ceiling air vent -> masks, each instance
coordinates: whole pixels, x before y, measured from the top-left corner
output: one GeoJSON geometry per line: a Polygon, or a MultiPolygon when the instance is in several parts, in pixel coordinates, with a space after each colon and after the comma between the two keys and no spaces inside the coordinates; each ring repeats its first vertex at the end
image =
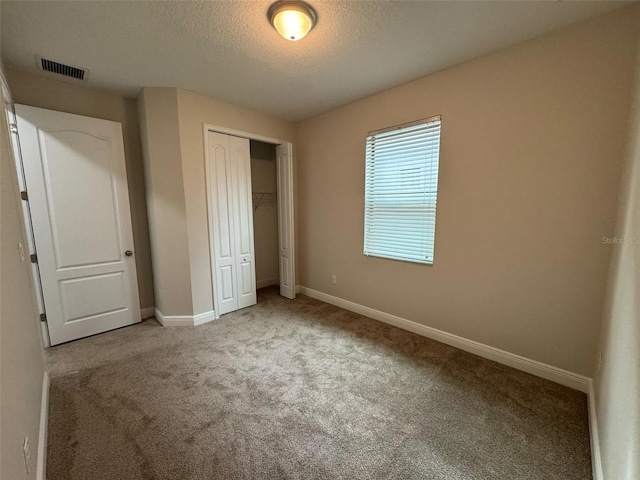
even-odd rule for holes
{"type": "Polygon", "coordinates": [[[85,80],[88,73],[88,70],[64,64],[60,63],[41,57],[37,57],[38,63],[41,70],[79,80],[85,80]]]}

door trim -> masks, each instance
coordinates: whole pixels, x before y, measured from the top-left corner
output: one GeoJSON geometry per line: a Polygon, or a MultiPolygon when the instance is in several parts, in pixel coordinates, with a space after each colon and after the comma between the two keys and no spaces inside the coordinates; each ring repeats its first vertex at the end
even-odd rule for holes
{"type": "MultiPolygon", "coordinates": [[[[10,131],[8,133],[11,145],[10,149],[13,157],[13,164],[15,168],[16,178],[20,191],[26,191],[24,168],[19,140],[19,133],[10,131]]],[[[2,89],[3,112],[7,117],[7,122],[9,129],[11,124],[17,124],[14,104],[8,84],[1,68],[0,69],[0,81],[2,89]]],[[[24,231],[27,242],[27,255],[36,254],[35,240],[28,201],[21,201],[21,214],[24,231]]],[[[46,314],[38,263],[31,263],[30,273],[33,281],[35,302],[38,315],[46,314]]],[[[40,325],[44,348],[49,348],[51,344],[47,322],[39,321],[40,325]]]]}
{"type": "MultiPolygon", "coordinates": [[[[216,292],[217,284],[215,280],[216,267],[213,240],[213,231],[212,218],[209,203],[211,189],[209,173],[209,147],[208,136],[209,132],[219,133],[263,142],[275,145],[284,145],[289,152],[287,156],[288,168],[278,170],[278,185],[286,185],[290,190],[290,201],[288,206],[278,202],[278,219],[285,215],[289,215],[288,231],[279,233],[279,235],[286,234],[289,238],[291,265],[291,284],[296,286],[295,249],[295,209],[293,171],[293,143],[286,140],[256,134],[240,130],[207,123],[203,123],[205,177],[207,197],[207,215],[208,221],[210,262],[213,300],[215,319],[219,318],[218,296],[216,292]],[[280,176],[286,175],[282,182],[280,176]]],[[[295,298],[295,287],[292,293],[292,298],[295,298]]]]}

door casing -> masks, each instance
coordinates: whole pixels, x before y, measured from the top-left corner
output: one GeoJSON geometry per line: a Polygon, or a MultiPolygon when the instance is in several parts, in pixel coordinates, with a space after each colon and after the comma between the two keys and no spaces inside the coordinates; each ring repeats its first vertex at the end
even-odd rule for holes
{"type": "MultiPolygon", "coordinates": [[[[17,122],[13,103],[6,81],[1,75],[2,87],[3,104],[8,124],[10,128],[11,145],[13,154],[13,160],[16,172],[19,191],[27,191],[25,180],[24,172],[17,128],[17,122]]],[[[21,215],[27,239],[26,252],[27,256],[36,252],[32,224],[31,215],[28,202],[24,201],[21,204],[21,215]]],[[[38,310],[39,315],[45,314],[45,308],[38,265],[37,263],[31,263],[31,274],[34,286],[35,300],[38,310]]],[[[41,331],[44,347],[46,348],[51,346],[49,335],[48,327],[46,322],[40,321],[41,331]]]]}

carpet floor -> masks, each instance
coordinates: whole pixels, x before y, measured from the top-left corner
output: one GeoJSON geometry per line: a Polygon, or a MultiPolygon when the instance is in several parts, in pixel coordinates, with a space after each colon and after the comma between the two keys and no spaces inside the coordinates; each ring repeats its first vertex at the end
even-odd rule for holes
{"type": "Polygon", "coordinates": [[[219,321],[196,327],[162,328],[155,320],[47,349],[51,379],[47,479],[117,480],[140,479],[493,479],[588,480],[591,474],[586,396],[582,393],[301,295],[293,301],[278,296],[275,288],[259,290],[258,305],[223,316],[219,321]]]}

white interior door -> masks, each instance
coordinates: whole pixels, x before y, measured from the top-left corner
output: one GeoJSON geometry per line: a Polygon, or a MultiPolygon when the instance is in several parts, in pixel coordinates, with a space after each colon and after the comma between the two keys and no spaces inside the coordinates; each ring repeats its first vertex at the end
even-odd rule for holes
{"type": "Polygon", "coordinates": [[[295,270],[294,237],[293,188],[292,155],[292,150],[290,142],[276,146],[276,151],[278,186],[278,194],[277,198],[278,204],[279,248],[280,294],[285,297],[291,299],[295,298],[295,270]]]}
{"type": "Polygon", "coordinates": [[[253,222],[252,188],[251,179],[250,143],[248,139],[233,136],[229,136],[231,156],[234,215],[237,277],[238,309],[257,304],[255,266],[255,252],[253,222]]]}
{"type": "Polygon", "coordinates": [[[133,242],[121,123],[113,122],[21,105],[15,107],[27,189],[50,339],[53,345],[139,322],[140,312],[135,262],[133,256],[133,242]]]}

